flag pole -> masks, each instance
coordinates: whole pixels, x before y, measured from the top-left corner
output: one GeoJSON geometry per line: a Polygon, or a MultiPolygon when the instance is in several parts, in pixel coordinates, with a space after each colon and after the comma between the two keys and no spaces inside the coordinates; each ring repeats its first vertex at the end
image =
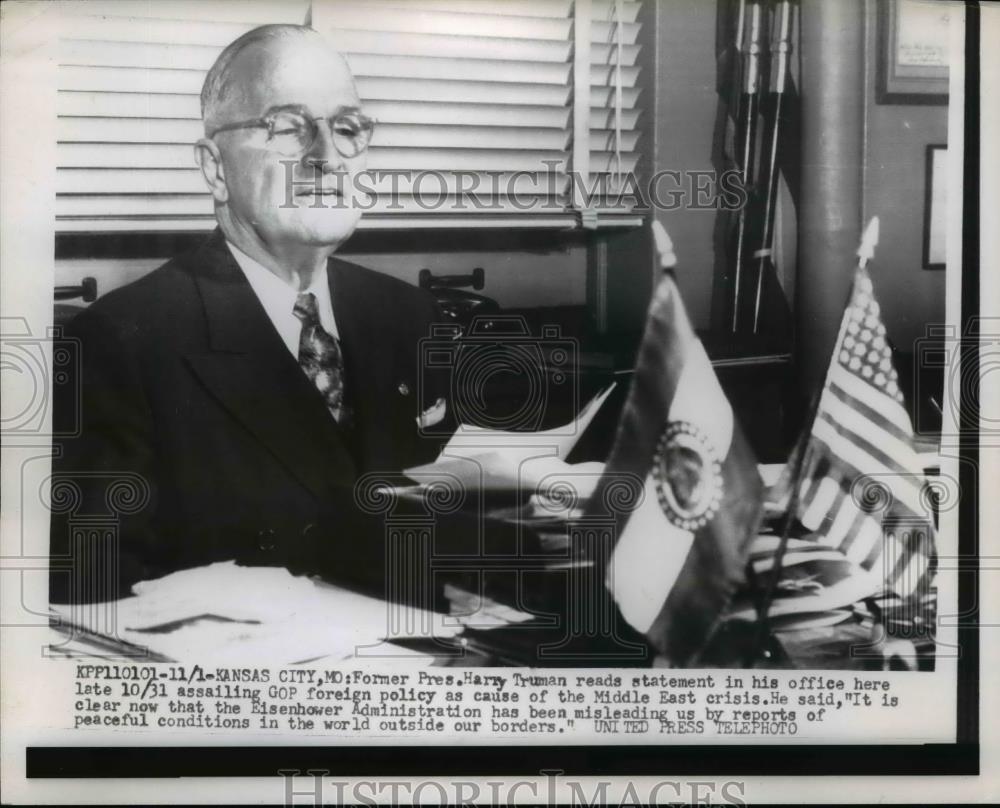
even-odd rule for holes
{"type": "MultiPolygon", "coordinates": [[[[756,634],[744,667],[751,667],[762,655],[769,632],[768,623],[769,613],[781,578],[782,562],[786,552],[791,526],[795,520],[800,498],[801,478],[806,452],[806,447],[818,409],[822,391],[822,387],[812,397],[809,415],[793,449],[791,483],[792,487],[779,541],[775,552],[770,576],[758,609],[758,621],[756,634]]],[[[858,260],[856,269],[864,269],[872,257],[879,238],[879,220],[877,216],[871,219],[864,232],[857,252],[858,260]]]]}

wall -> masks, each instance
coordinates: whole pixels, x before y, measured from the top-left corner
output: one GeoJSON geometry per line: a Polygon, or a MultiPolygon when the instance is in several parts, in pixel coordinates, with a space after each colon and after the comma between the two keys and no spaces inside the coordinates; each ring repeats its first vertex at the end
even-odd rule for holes
{"type": "Polygon", "coordinates": [[[947,143],[947,106],[883,105],[876,103],[875,71],[877,48],[876,1],[868,0],[866,12],[867,62],[866,105],[868,125],[863,182],[863,217],[880,216],[880,242],[871,272],[888,333],[900,350],[911,352],[914,340],[925,334],[926,323],[944,323],[945,276],[942,270],[922,270],[925,179],[925,151],[929,144],[947,143]]]}
{"type": "MultiPolygon", "coordinates": [[[[716,3],[703,0],[673,0],[655,3],[655,98],[646,100],[647,108],[653,109],[653,170],[713,171],[712,151],[718,101],[716,89],[716,3]]],[[[713,234],[716,218],[715,210],[694,209],[686,205],[675,211],[657,211],[656,216],[673,239],[678,260],[677,280],[695,328],[707,328],[710,324],[714,266],[713,234]]]]}
{"type": "MultiPolygon", "coordinates": [[[[886,0],[867,0],[865,15],[866,58],[864,87],[867,131],[864,153],[863,206],[860,217],[881,216],[881,240],[872,272],[890,337],[906,352],[929,323],[944,322],[944,272],[922,269],[926,146],[947,141],[947,107],[876,104],[876,4],[886,0]]],[[[651,159],[649,169],[711,170],[713,137],[717,111],[715,46],[716,3],[699,0],[674,0],[652,4],[645,45],[655,79],[654,97],[644,99],[645,109],[653,114],[644,135],[651,159]]],[[[678,282],[696,329],[710,326],[713,286],[713,243],[714,212],[685,208],[675,211],[658,211],[656,215],[674,240],[679,261],[678,282]]],[[[633,298],[648,294],[649,281],[640,282],[637,271],[613,265],[609,283],[633,288],[633,298]]],[[[621,310],[631,317],[642,310],[642,300],[629,299],[626,288],[616,291],[621,310]]],[[[789,211],[784,231],[785,253],[794,256],[794,211],[789,211]]],[[[636,259],[635,238],[622,237],[622,250],[629,260],[636,259]]],[[[794,289],[794,278],[782,279],[790,296],[794,289]]],[[[844,301],[830,299],[829,306],[839,309],[844,301]]]]}

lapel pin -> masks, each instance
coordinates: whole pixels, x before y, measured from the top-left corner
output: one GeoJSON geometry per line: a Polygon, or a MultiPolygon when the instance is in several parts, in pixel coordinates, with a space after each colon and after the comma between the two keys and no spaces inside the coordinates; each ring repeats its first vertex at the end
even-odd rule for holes
{"type": "Polygon", "coordinates": [[[397,388],[399,393],[404,396],[409,395],[410,391],[409,386],[405,382],[401,382],[397,388]]]}
{"type": "Polygon", "coordinates": [[[434,404],[418,416],[416,420],[419,428],[426,429],[434,426],[444,420],[447,410],[446,402],[444,398],[438,398],[434,404]]]}

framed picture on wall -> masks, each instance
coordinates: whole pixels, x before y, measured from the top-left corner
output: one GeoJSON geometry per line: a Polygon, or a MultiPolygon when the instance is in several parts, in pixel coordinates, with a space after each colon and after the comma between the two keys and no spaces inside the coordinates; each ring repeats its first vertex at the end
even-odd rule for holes
{"type": "Polygon", "coordinates": [[[923,247],[923,269],[944,269],[946,260],[947,198],[947,146],[943,144],[932,144],[927,147],[926,156],[926,178],[923,247]]]}
{"type": "Polygon", "coordinates": [[[949,19],[951,4],[928,0],[882,0],[878,3],[877,100],[879,104],[946,104],[948,99],[949,19]]]}

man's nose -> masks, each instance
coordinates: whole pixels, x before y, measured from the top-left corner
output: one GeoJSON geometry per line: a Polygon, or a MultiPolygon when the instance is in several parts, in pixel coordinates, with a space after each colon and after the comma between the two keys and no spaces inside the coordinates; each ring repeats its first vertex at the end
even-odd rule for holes
{"type": "Polygon", "coordinates": [[[311,146],[304,156],[304,164],[323,173],[332,173],[344,170],[346,164],[344,158],[337,149],[333,141],[332,131],[328,123],[324,120],[316,121],[317,129],[316,136],[311,146]]]}

